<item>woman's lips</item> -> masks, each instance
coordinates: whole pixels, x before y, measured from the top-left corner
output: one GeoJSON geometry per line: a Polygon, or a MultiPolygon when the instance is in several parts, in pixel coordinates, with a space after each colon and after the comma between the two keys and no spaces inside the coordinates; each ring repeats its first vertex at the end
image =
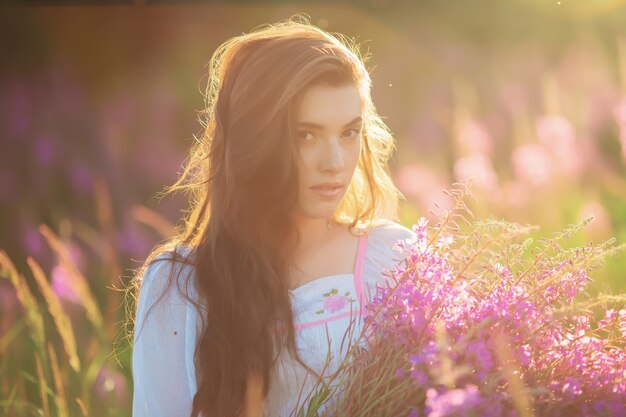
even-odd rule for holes
{"type": "Polygon", "coordinates": [[[335,187],[311,187],[312,191],[313,190],[319,195],[323,197],[329,197],[331,198],[339,194],[343,187],[344,186],[337,186],[335,187]]]}

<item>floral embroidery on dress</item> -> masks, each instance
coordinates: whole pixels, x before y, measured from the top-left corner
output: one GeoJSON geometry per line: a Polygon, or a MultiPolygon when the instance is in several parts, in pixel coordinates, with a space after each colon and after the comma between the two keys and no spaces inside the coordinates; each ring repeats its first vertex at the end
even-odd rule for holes
{"type": "Polygon", "coordinates": [[[352,303],[357,300],[350,297],[350,291],[344,292],[346,294],[340,295],[337,289],[333,288],[328,292],[323,294],[324,298],[321,302],[323,307],[323,308],[316,311],[315,314],[324,314],[325,312],[332,313],[339,311],[345,307],[348,303],[352,303]]]}

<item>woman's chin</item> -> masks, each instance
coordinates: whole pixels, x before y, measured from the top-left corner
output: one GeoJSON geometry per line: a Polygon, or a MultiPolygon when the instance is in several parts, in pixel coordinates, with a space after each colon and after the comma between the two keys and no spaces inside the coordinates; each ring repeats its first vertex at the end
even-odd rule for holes
{"type": "Polygon", "coordinates": [[[303,217],[312,218],[328,218],[333,216],[338,208],[338,204],[321,204],[314,207],[311,206],[304,210],[301,210],[298,214],[303,217]]]}

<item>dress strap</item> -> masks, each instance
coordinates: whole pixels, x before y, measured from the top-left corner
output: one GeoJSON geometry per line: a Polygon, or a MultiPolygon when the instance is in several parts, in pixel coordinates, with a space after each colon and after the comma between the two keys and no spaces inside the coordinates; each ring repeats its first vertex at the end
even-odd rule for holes
{"type": "Polygon", "coordinates": [[[358,253],[356,263],[354,277],[354,282],[355,288],[359,302],[361,312],[364,310],[366,299],[363,278],[363,273],[368,243],[369,234],[365,232],[359,239],[358,253]]]}

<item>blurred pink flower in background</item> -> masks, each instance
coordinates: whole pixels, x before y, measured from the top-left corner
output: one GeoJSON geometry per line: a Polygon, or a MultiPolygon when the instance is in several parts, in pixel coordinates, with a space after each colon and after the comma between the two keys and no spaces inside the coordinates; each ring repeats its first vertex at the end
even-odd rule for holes
{"type": "Polygon", "coordinates": [[[51,274],[51,286],[56,295],[62,300],[71,302],[77,304],[82,304],[81,299],[78,294],[74,289],[72,285],[72,280],[67,270],[60,264],[58,264],[53,267],[51,274]]]}
{"type": "Polygon", "coordinates": [[[566,177],[573,180],[581,174],[583,167],[583,160],[584,150],[578,142],[576,138],[575,130],[571,123],[567,118],[560,116],[542,116],[536,120],[536,130],[539,143],[545,147],[549,152],[554,164],[554,174],[566,177]]]}
{"type": "Polygon", "coordinates": [[[544,147],[535,143],[528,143],[515,148],[512,154],[512,158],[513,166],[516,177],[532,186],[544,186],[549,184],[553,176],[552,169],[552,162],[544,147]]]}
{"type": "Polygon", "coordinates": [[[479,152],[471,152],[468,156],[458,159],[454,166],[454,173],[457,180],[461,181],[472,178],[474,184],[492,195],[491,192],[495,191],[498,186],[498,178],[496,173],[493,168],[490,158],[479,152]]]}
{"type": "Polygon", "coordinates": [[[484,125],[476,120],[467,118],[458,124],[457,129],[456,136],[460,149],[460,154],[479,153],[487,155],[491,155],[493,151],[493,141],[491,136],[484,125]]]}
{"type": "Polygon", "coordinates": [[[394,180],[399,189],[407,198],[410,203],[418,203],[424,211],[433,208],[435,203],[443,209],[450,209],[452,205],[452,200],[441,191],[446,188],[447,180],[443,175],[438,175],[433,171],[426,167],[416,164],[409,164],[397,169],[394,180]]]}
{"type": "Polygon", "coordinates": [[[128,397],[126,381],[123,375],[118,371],[114,369],[111,369],[105,365],[100,370],[94,382],[94,391],[97,397],[105,403],[119,407],[128,403],[128,397]]]}
{"type": "MultiPolygon", "coordinates": [[[[56,295],[62,300],[82,305],[82,301],[79,295],[74,289],[72,285],[73,278],[69,275],[69,271],[61,264],[57,263],[53,268],[51,272],[51,286],[56,295]]],[[[77,244],[71,243],[69,245],[70,255],[73,261],[80,271],[84,270],[85,266],[85,258],[77,244]]]]}

